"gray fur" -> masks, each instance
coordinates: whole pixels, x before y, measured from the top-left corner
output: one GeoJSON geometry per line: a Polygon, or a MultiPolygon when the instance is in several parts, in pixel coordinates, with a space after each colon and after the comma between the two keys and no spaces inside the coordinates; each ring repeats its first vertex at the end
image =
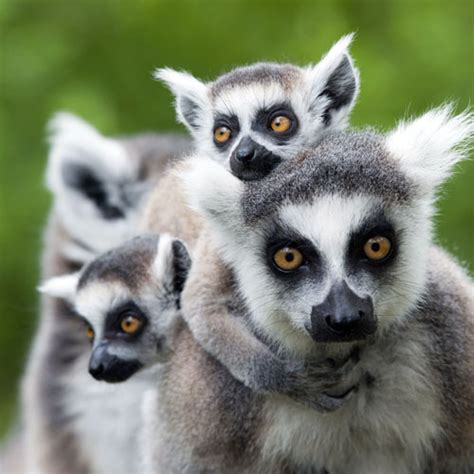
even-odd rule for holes
{"type": "MultiPolygon", "coordinates": [[[[42,300],[39,326],[28,361],[22,387],[25,448],[25,463],[28,470],[52,473],[77,473],[88,472],[94,464],[85,447],[84,433],[79,431],[76,421],[87,415],[88,406],[71,406],[71,394],[76,394],[78,399],[87,396],[87,388],[83,386],[84,380],[92,380],[87,373],[87,357],[89,346],[84,330],[84,323],[73,313],[70,305],[58,299],[44,296],[42,300]],[[73,375],[77,373],[85,374],[83,380],[73,375]]],[[[45,234],[41,278],[45,279],[79,270],[85,261],[95,256],[96,249],[109,249],[128,236],[117,233],[110,242],[104,237],[98,242],[92,242],[90,247],[86,236],[81,234],[82,227],[78,225],[73,229],[65,225],[62,215],[55,206],[51,212],[45,234]],[[73,253],[64,250],[71,248],[81,250],[73,253]]],[[[142,136],[134,136],[120,139],[129,160],[137,165],[139,179],[149,184],[141,188],[141,199],[130,201],[137,205],[149,191],[149,187],[189,143],[183,138],[173,135],[150,134],[142,136]]],[[[109,399],[111,410],[114,396],[104,389],[103,402],[109,399]]],[[[94,425],[107,427],[107,423],[96,420],[94,425]]],[[[112,446],[112,442],[104,445],[105,450],[112,446]]],[[[106,432],[101,438],[106,444],[106,432]]],[[[124,410],[127,405],[124,398],[124,410]]],[[[56,199],[63,199],[60,194],[56,199]]]]}
{"type": "Polygon", "coordinates": [[[311,202],[315,197],[331,194],[350,195],[362,192],[378,196],[387,202],[404,203],[413,198],[415,190],[412,182],[388,155],[384,143],[383,136],[370,130],[333,133],[323,138],[318,146],[305,150],[295,159],[282,164],[278,172],[257,183],[250,182],[246,187],[242,202],[245,219],[248,224],[254,223],[263,216],[268,216],[280,207],[282,202],[295,203],[311,202]]]}
{"type": "Polygon", "coordinates": [[[290,91],[296,85],[298,77],[301,73],[301,69],[291,64],[270,63],[263,62],[236,68],[229,72],[218,77],[215,81],[211,83],[210,92],[213,97],[217,97],[227,90],[236,87],[244,87],[254,83],[260,84],[265,83],[269,84],[274,83],[280,84],[285,90],[290,91]]]}
{"type": "MultiPolygon", "coordinates": [[[[468,474],[474,467],[474,417],[473,282],[447,254],[430,244],[430,197],[420,193],[416,179],[403,171],[381,146],[381,139],[372,135],[348,133],[347,157],[338,155],[344,135],[335,135],[323,143],[324,155],[317,150],[294,159],[292,180],[287,180],[286,171],[282,166],[265,180],[270,193],[248,184],[243,194],[235,195],[237,186],[225,184],[214,192],[218,195],[207,215],[212,225],[205,242],[206,252],[194,252],[195,275],[199,274],[199,261],[207,271],[208,278],[195,278],[192,271],[183,296],[184,314],[197,341],[214,355],[220,351],[232,362],[233,346],[228,343],[228,351],[217,341],[219,332],[229,319],[243,317],[243,327],[277,354],[284,350],[289,333],[284,326],[257,326],[253,307],[246,310],[242,297],[249,302],[257,297],[246,293],[250,285],[261,293],[271,291],[260,271],[258,285],[247,262],[261,268],[261,245],[268,226],[289,205],[294,214],[323,206],[324,197],[334,195],[356,201],[357,196],[365,196],[398,222],[394,229],[405,232],[405,242],[400,243],[401,249],[412,241],[426,248],[426,257],[407,254],[392,270],[392,278],[382,282],[385,298],[390,292],[390,280],[396,291],[401,272],[422,266],[425,275],[407,297],[413,304],[407,304],[401,296],[397,314],[387,321],[384,313],[377,333],[366,341],[340,346],[342,354],[357,345],[361,359],[342,378],[341,387],[356,387],[338,410],[323,414],[274,393],[241,395],[242,402],[234,397],[238,390],[228,370],[221,366],[219,376],[211,375],[216,365],[201,355],[202,349],[188,341],[182,344],[170,362],[169,374],[161,379],[149,405],[156,410],[147,432],[155,434],[151,450],[164,472],[223,472],[234,466],[237,472],[285,472],[289,468],[324,470],[332,474],[369,473],[406,474],[459,472],[468,474]],[[233,296],[212,291],[226,286],[225,270],[219,270],[219,252],[226,257],[228,275],[234,279],[233,296]],[[239,212],[226,202],[221,193],[228,192],[228,200],[255,219],[229,222],[229,217],[238,218],[239,212]],[[325,159],[336,167],[328,186],[317,174],[326,168],[325,159]],[[192,319],[204,308],[211,323],[204,329],[192,319]],[[410,230],[396,227],[409,224],[414,215],[419,223],[410,230]],[[281,334],[279,343],[265,333],[266,328],[281,334]],[[222,407],[212,402],[216,398],[234,401],[222,407]],[[362,177],[358,189],[354,172],[358,168],[362,177]],[[290,181],[306,199],[292,193],[290,181]],[[246,447],[235,459],[235,445],[246,447]],[[240,308],[238,314],[228,313],[229,301],[232,308],[240,308]],[[344,163],[340,168],[333,159],[336,154],[344,163]],[[379,167],[381,184],[375,182],[375,172],[379,167]],[[313,186],[315,181],[323,186],[323,192],[313,186]],[[244,428],[248,434],[244,439],[239,438],[244,428]],[[418,232],[424,242],[414,239],[418,232]],[[220,204],[224,211],[214,213],[220,204]],[[365,143],[367,154],[361,152],[365,143]]],[[[313,343],[312,354],[327,355],[337,353],[336,348],[313,343]]],[[[285,313],[283,299],[297,300],[292,294],[276,292],[275,299],[285,313]]],[[[251,367],[250,353],[242,351],[243,359],[251,367]]],[[[209,173],[196,174],[192,178],[212,179],[209,173]]],[[[330,234],[331,228],[320,225],[320,232],[330,234]]],[[[305,290],[305,298],[312,298],[311,293],[305,290]]],[[[372,289],[366,278],[366,291],[372,289]]],[[[365,209],[355,206],[354,213],[365,209]]]]}
{"type": "Polygon", "coordinates": [[[138,289],[150,276],[150,262],[152,262],[156,255],[159,237],[151,235],[144,235],[133,238],[119,247],[113,249],[89,263],[81,273],[78,285],[78,290],[98,280],[103,281],[120,281],[125,285],[133,289],[138,289]]]}
{"type": "Polygon", "coordinates": [[[162,179],[150,198],[145,214],[144,228],[155,233],[171,233],[187,242],[196,263],[192,265],[182,296],[183,316],[194,337],[203,348],[220,362],[239,381],[256,392],[286,394],[298,402],[322,411],[329,411],[338,407],[344,400],[336,400],[324,395],[324,390],[338,385],[341,379],[354,364],[354,360],[346,355],[338,361],[316,360],[306,363],[269,346],[269,341],[263,341],[256,337],[248,319],[232,271],[224,266],[209,229],[184,202],[182,184],[176,177],[192,164],[191,157],[188,162],[181,163],[169,174],[162,179]]]}
{"type": "Polygon", "coordinates": [[[294,156],[304,147],[316,144],[326,132],[344,129],[358,93],[359,85],[359,74],[348,52],[352,34],[340,39],[319,63],[303,67],[287,64],[263,62],[236,68],[220,76],[212,82],[204,83],[188,74],[162,68],[156,72],[156,77],[166,83],[174,93],[178,119],[191,131],[197,151],[223,164],[242,180],[258,180],[267,174],[283,160],[294,156]],[[272,131],[270,124],[278,111],[291,120],[291,126],[284,134],[272,131]],[[227,127],[230,134],[227,141],[219,143],[213,140],[214,132],[222,126],[227,127]],[[244,162],[238,157],[240,144],[250,154],[253,158],[244,162]],[[253,154],[249,152],[251,146],[253,154]]]}

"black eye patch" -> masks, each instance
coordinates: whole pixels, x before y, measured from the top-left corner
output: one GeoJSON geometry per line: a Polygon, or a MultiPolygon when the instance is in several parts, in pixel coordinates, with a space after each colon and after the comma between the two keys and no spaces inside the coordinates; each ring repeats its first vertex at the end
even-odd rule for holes
{"type": "Polygon", "coordinates": [[[140,308],[132,301],[129,301],[113,309],[107,314],[104,333],[107,338],[121,338],[131,340],[138,338],[142,333],[148,323],[148,319],[140,308]],[[140,328],[135,334],[125,334],[121,329],[121,321],[128,316],[139,319],[142,323],[140,328]]]}
{"type": "Polygon", "coordinates": [[[313,271],[320,268],[320,258],[318,253],[313,244],[306,238],[301,235],[297,232],[283,225],[277,225],[267,241],[265,252],[265,257],[269,266],[274,274],[284,278],[301,276],[303,274],[307,274],[308,270],[313,271]],[[285,247],[296,248],[303,256],[303,265],[296,270],[290,273],[282,273],[275,264],[274,257],[276,252],[285,247]]]}
{"type": "Polygon", "coordinates": [[[298,120],[293,110],[289,104],[281,103],[283,104],[277,104],[271,107],[262,109],[258,111],[252,125],[252,130],[269,135],[273,141],[280,145],[283,145],[297,133],[299,126],[298,120]],[[285,132],[275,132],[271,127],[272,121],[280,116],[287,117],[291,122],[291,126],[285,132]]]}
{"type": "MultiPolygon", "coordinates": [[[[350,266],[355,267],[362,265],[368,268],[381,268],[390,264],[396,258],[398,239],[394,227],[381,212],[371,217],[364,222],[360,229],[353,233],[351,236],[347,253],[347,258],[350,266]],[[390,243],[390,250],[385,258],[378,260],[369,259],[364,250],[364,246],[369,240],[376,237],[385,237],[390,243]]],[[[378,251],[380,247],[378,243],[374,243],[371,250],[378,251]]]]}
{"type": "Polygon", "coordinates": [[[221,127],[225,127],[229,129],[231,133],[230,139],[223,143],[219,143],[214,138],[214,143],[218,148],[222,150],[227,148],[232,141],[236,138],[240,131],[240,126],[239,121],[236,115],[231,115],[219,114],[214,117],[214,123],[212,133],[217,129],[221,127]]]}

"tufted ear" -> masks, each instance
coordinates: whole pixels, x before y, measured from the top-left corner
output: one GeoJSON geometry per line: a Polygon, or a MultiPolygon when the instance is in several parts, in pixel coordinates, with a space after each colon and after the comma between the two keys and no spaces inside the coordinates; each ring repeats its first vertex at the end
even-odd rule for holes
{"type": "Polygon", "coordinates": [[[79,281],[80,273],[75,273],[51,278],[38,287],[38,291],[49,296],[63,299],[71,303],[74,303],[77,286],[79,281]]]}
{"type": "Polygon", "coordinates": [[[306,73],[307,82],[309,87],[309,111],[313,113],[316,120],[322,120],[324,127],[335,129],[342,129],[347,123],[348,117],[355,103],[359,90],[359,71],[355,66],[348,50],[353,38],[354,34],[343,36],[316,65],[307,68],[306,73]]]}
{"type": "Polygon", "coordinates": [[[116,140],[105,137],[98,132],[95,128],[79,118],[69,113],[57,113],[48,124],[49,134],[50,150],[46,175],[46,183],[55,196],[57,202],[64,213],[74,214],[79,210],[89,216],[96,216],[101,219],[116,220],[124,217],[121,199],[121,186],[123,182],[134,177],[136,170],[132,162],[128,157],[124,147],[116,140]]]}
{"type": "Polygon", "coordinates": [[[191,266],[191,259],[188,250],[183,242],[174,238],[167,234],[161,234],[159,237],[156,256],[153,265],[153,272],[157,281],[166,288],[177,295],[181,294],[191,266]]]}
{"type": "Polygon", "coordinates": [[[180,171],[179,178],[183,183],[185,192],[190,206],[209,220],[212,224],[227,228],[241,227],[242,223],[241,198],[244,188],[244,184],[221,165],[209,158],[196,156],[189,159],[186,167],[180,171]]]}
{"type": "Polygon", "coordinates": [[[386,140],[386,146],[393,157],[399,161],[404,171],[418,183],[422,191],[430,194],[450,176],[455,165],[468,156],[474,133],[474,114],[468,111],[454,116],[452,104],[448,104],[429,111],[423,115],[413,120],[403,121],[389,134],[386,140]]]}
{"type": "Polygon", "coordinates": [[[162,81],[166,84],[175,96],[175,106],[178,120],[186,126],[193,135],[198,130],[203,122],[203,118],[205,113],[210,107],[208,95],[208,89],[206,85],[187,72],[181,72],[168,68],[162,68],[156,70],[154,74],[155,79],[162,81]]]}

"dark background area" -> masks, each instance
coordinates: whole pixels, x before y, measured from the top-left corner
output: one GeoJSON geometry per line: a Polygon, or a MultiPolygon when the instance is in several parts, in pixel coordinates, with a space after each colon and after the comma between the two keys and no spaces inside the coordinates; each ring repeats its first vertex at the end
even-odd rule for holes
{"type": "MultiPolygon", "coordinates": [[[[151,79],[152,69],[163,65],[188,70],[199,77],[209,79],[237,65],[262,60],[272,60],[304,64],[317,61],[340,36],[353,31],[357,33],[352,52],[361,71],[361,95],[352,117],[353,126],[373,125],[386,130],[403,117],[418,114],[449,99],[458,100],[458,112],[470,105],[474,86],[473,55],[474,7],[472,1],[452,1],[439,2],[415,0],[374,1],[219,1],[33,0],[1,0],[0,6],[0,297],[0,436],[14,417],[17,388],[38,314],[38,298],[36,292],[43,227],[50,199],[42,183],[47,154],[44,126],[55,110],[73,111],[108,134],[126,134],[140,131],[177,128],[170,93],[151,79]]],[[[444,189],[438,220],[437,239],[472,270],[474,266],[473,229],[474,165],[473,161],[462,163],[456,175],[444,189]]]]}

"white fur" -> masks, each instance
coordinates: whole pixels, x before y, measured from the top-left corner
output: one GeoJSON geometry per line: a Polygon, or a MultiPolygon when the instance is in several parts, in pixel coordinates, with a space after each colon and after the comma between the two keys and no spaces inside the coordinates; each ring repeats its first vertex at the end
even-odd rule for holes
{"type": "Polygon", "coordinates": [[[38,287],[38,291],[46,294],[53,297],[60,298],[64,299],[70,302],[74,302],[76,291],[78,280],[79,282],[80,273],[74,273],[72,274],[64,275],[52,278],[48,280],[38,287]]]}
{"type": "Polygon", "coordinates": [[[244,184],[221,166],[211,159],[198,155],[190,159],[186,168],[180,171],[179,176],[183,183],[183,187],[190,206],[198,212],[210,218],[211,222],[219,216],[225,218],[227,224],[232,227],[235,224],[240,225],[241,215],[240,207],[238,204],[244,185],[244,184]]]}
{"type": "Polygon", "coordinates": [[[102,136],[98,131],[77,117],[67,113],[58,113],[49,124],[51,147],[46,174],[46,184],[55,197],[54,206],[67,230],[76,238],[98,253],[102,252],[118,244],[135,233],[134,229],[138,222],[137,212],[129,212],[124,219],[105,220],[95,205],[78,191],[70,188],[64,181],[62,171],[65,163],[73,163],[85,166],[93,171],[95,175],[104,180],[111,203],[119,203],[118,184],[126,180],[136,181],[139,172],[137,162],[129,158],[124,147],[116,140],[102,136]]]}
{"type": "Polygon", "coordinates": [[[341,38],[322,59],[318,64],[299,69],[300,73],[288,89],[276,82],[255,83],[223,89],[216,97],[210,95],[210,84],[199,81],[188,73],[175,71],[168,68],[158,69],[153,76],[164,82],[172,91],[176,98],[176,108],[178,120],[186,125],[193,135],[198,151],[202,154],[212,158],[229,169],[229,158],[240,142],[241,138],[247,136],[257,143],[285,158],[290,158],[307,146],[317,143],[327,131],[339,130],[345,127],[359,91],[359,75],[348,50],[354,35],[350,34],[341,38]],[[297,116],[299,125],[297,135],[284,144],[277,144],[263,133],[253,130],[251,126],[257,111],[280,103],[289,103],[297,116]],[[330,100],[324,95],[315,100],[323,91],[331,74],[346,56],[351,64],[356,84],[355,95],[350,103],[336,111],[331,111],[331,121],[328,127],[323,122],[323,113],[330,100]],[[214,116],[219,113],[236,116],[239,121],[239,132],[233,139],[231,146],[223,154],[218,151],[213,141],[214,116]],[[182,109],[183,100],[189,100],[197,105],[197,123],[193,126],[185,119],[182,109]],[[309,107],[314,103],[314,110],[310,112],[309,107]]]}
{"type": "Polygon", "coordinates": [[[119,281],[101,281],[89,283],[78,291],[74,304],[76,310],[78,314],[87,319],[92,326],[96,335],[95,340],[101,339],[103,330],[103,323],[108,312],[112,309],[127,301],[131,298],[130,289],[124,284],[119,281]]]}
{"type": "Polygon", "coordinates": [[[190,99],[194,102],[203,110],[208,109],[210,105],[207,86],[187,72],[181,72],[173,70],[169,68],[163,68],[155,70],[153,77],[166,83],[176,97],[176,108],[178,121],[185,125],[193,135],[196,129],[192,127],[185,118],[180,105],[184,97],[190,99]]]}
{"type": "Polygon", "coordinates": [[[94,380],[88,373],[88,366],[89,354],[84,354],[71,372],[67,374],[68,380],[65,406],[73,420],[73,428],[81,442],[81,450],[84,457],[92,463],[92,472],[101,474],[118,473],[131,473],[140,472],[140,456],[139,433],[142,425],[140,410],[142,396],[145,390],[150,386],[153,379],[148,372],[134,375],[128,382],[119,384],[110,384],[94,380]]]}
{"type": "MultiPolygon", "coordinates": [[[[325,56],[316,65],[307,67],[306,75],[310,93],[308,95],[312,97],[316,97],[323,92],[325,86],[329,78],[336,68],[340,65],[345,56],[351,64],[356,84],[356,91],[352,101],[346,106],[336,111],[332,111],[332,128],[336,130],[346,128],[349,114],[354,105],[359,93],[360,85],[360,75],[349,52],[349,48],[355,35],[355,33],[344,36],[336,42],[325,56]]],[[[320,107],[323,108],[327,99],[320,98],[321,102],[320,107]]]]}
{"type": "Polygon", "coordinates": [[[168,234],[161,234],[159,238],[157,249],[156,257],[152,265],[152,271],[155,277],[158,282],[167,282],[170,278],[170,269],[172,268],[173,258],[172,248],[173,238],[168,234]]]}
{"type": "Polygon", "coordinates": [[[358,390],[340,410],[325,415],[277,397],[267,403],[267,418],[269,425],[262,453],[269,461],[280,456],[288,457],[300,463],[326,469],[332,474],[420,474],[426,454],[432,450],[432,442],[440,433],[441,408],[425,349],[428,340],[422,329],[414,325],[411,329],[409,338],[399,337],[396,344],[389,344],[381,338],[376,345],[369,347],[352,375],[356,378],[368,370],[376,377],[376,385],[369,388],[362,384],[358,390]]]}
{"type": "Polygon", "coordinates": [[[432,193],[434,189],[447,179],[455,165],[467,156],[474,133],[474,113],[466,112],[457,115],[453,115],[454,106],[449,104],[429,111],[423,115],[411,121],[402,121],[395,130],[391,132],[387,138],[387,148],[400,163],[404,170],[415,179],[425,192],[432,193]]]}

